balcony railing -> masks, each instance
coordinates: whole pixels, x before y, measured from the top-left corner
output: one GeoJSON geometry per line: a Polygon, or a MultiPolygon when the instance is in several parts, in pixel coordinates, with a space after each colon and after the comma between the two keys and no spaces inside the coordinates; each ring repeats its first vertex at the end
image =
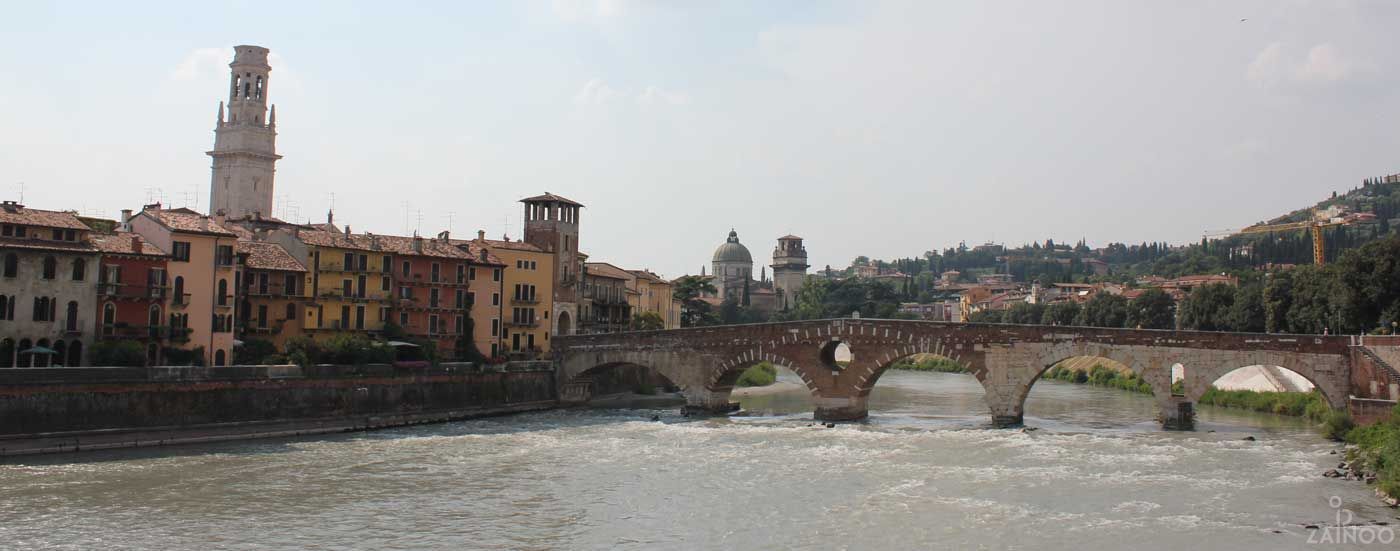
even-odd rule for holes
{"type": "Polygon", "coordinates": [[[178,328],[173,328],[163,325],[132,325],[119,322],[112,324],[103,324],[99,337],[103,339],[127,339],[131,338],[142,339],[147,338],[160,339],[172,334],[176,331],[188,332],[188,329],[178,328]]]}
{"type": "Polygon", "coordinates": [[[505,322],[506,326],[535,328],[540,326],[539,320],[516,320],[512,319],[505,322]]]}
{"type": "Polygon", "coordinates": [[[511,302],[515,304],[537,304],[540,302],[537,297],[512,297],[511,302]]]}
{"type": "Polygon", "coordinates": [[[171,294],[171,306],[175,308],[183,308],[190,304],[191,294],[189,293],[171,294]]]}
{"type": "Polygon", "coordinates": [[[118,298],[145,299],[164,299],[167,288],[163,286],[134,285],[105,282],[100,282],[96,285],[99,296],[118,298]]]}

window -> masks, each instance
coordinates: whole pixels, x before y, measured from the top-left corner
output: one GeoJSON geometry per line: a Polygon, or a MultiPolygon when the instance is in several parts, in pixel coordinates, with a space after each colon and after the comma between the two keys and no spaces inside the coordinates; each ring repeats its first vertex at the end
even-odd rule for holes
{"type": "Polygon", "coordinates": [[[381,282],[381,291],[391,291],[391,286],[390,277],[384,275],[381,282]]]}
{"type": "Polygon", "coordinates": [[[342,282],[342,297],[349,298],[353,296],[353,292],[352,288],[353,284],[351,279],[344,279],[342,282]]]}
{"type": "MultiPolygon", "coordinates": [[[[300,277],[296,274],[286,274],[284,277],[283,292],[283,296],[294,296],[298,295],[297,288],[300,277]]],[[[289,316],[290,318],[295,316],[289,316]]]]}
{"type": "Polygon", "coordinates": [[[457,267],[457,271],[456,282],[459,284],[465,283],[466,279],[465,265],[458,264],[457,267]]]}
{"type": "Polygon", "coordinates": [[[405,260],[402,264],[402,277],[408,278],[411,272],[410,268],[411,266],[409,261],[405,260]]]}
{"type": "MultiPolygon", "coordinates": [[[[391,256],[387,255],[382,256],[381,271],[384,273],[390,273],[392,270],[392,261],[391,256]]],[[[388,290],[387,286],[384,290],[388,290]]]]}
{"type": "Polygon", "coordinates": [[[357,306],[356,308],[355,329],[364,329],[365,325],[365,306],[357,306]]]}
{"type": "Polygon", "coordinates": [[[430,282],[436,283],[440,281],[440,265],[437,263],[432,263],[430,266],[430,282]]]}
{"type": "Polygon", "coordinates": [[[184,282],[182,276],[176,276],[174,280],[173,298],[175,304],[185,304],[186,300],[184,293],[184,282]]]}
{"type": "Polygon", "coordinates": [[[475,291],[467,291],[467,302],[466,306],[469,308],[473,306],[475,302],[475,291]]]}
{"type": "Polygon", "coordinates": [[[45,279],[51,280],[56,278],[56,270],[57,264],[56,259],[52,256],[45,256],[42,262],[42,278],[45,279]]]}
{"type": "Polygon", "coordinates": [[[500,304],[500,294],[498,293],[493,293],[492,296],[492,306],[499,306],[500,304]]]}
{"type": "Polygon", "coordinates": [[[115,320],[115,306],[111,303],[107,303],[103,306],[101,334],[111,334],[114,328],[115,320]]]}
{"type": "Polygon", "coordinates": [[[10,237],[14,235],[15,226],[7,224],[3,224],[5,225],[0,225],[0,236],[10,237]]]}
{"type": "Polygon", "coordinates": [[[216,253],[215,262],[217,266],[232,266],[234,263],[234,258],[233,247],[230,245],[220,245],[216,247],[216,253]]]}
{"type": "Polygon", "coordinates": [[[439,325],[438,327],[439,317],[436,315],[429,315],[429,334],[437,334],[439,331],[439,325]]]}
{"type": "MultiPolygon", "coordinates": [[[[0,295],[0,320],[7,320],[9,319],[6,314],[9,306],[12,300],[9,296],[4,295],[0,295]]],[[[0,361],[4,361],[4,358],[0,358],[0,361]]]]}
{"type": "Polygon", "coordinates": [[[218,306],[227,306],[229,301],[228,288],[228,283],[226,279],[219,279],[217,286],[217,293],[216,298],[218,306]]]}
{"type": "Polygon", "coordinates": [[[529,269],[532,270],[537,270],[537,261],[530,261],[529,264],[529,269]]]}
{"type": "Polygon", "coordinates": [[[350,307],[347,305],[341,307],[341,316],[339,321],[338,319],[338,328],[343,329],[348,329],[350,326],[350,307]]]}
{"type": "Polygon", "coordinates": [[[411,288],[407,286],[400,286],[400,299],[411,299],[412,295],[411,288]]]}
{"type": "Polygon", "coordinates": [[[267,273],[258,273],[256,279],[258,294],[263,295],[268,294],[269,288],[269,278],[267,273]]]}
{"type": "Polygon", "coordinates": [[[500,323],[500,319],[492,319],[491,330],[491,336],[498,336],[500,329],[499,325],[500,323]]]}
{"type": "Polygon", "coordinates": [[[297,319],[297,305],[290,303],[286,305],[285,318],[287,320],[293,320],[297,319]]]}
{"type": "Polygon", "coordinates": [[[173,241],[172,244],[171,260],[175,261],[186,262],[190,261],[190,242],[173,241]]]}
{"type": "Polygon", "coordinates": [[[214,366],[224,366],[226,359],[226,354],[223,349],[215,350],[214,359],[214,366]]]}
{"type": "Polygon", "coordinates": [[[406,327],[409,322],[409,314],[406,312],[400,312],[399,317],[399,324],[406,327]]]}
{"type": "Polygon", "coordinates": [[[3,277],[12,278],[17,277],[18,263],[18,258],[16,254],[12,253],[7,253],[4,258],[3,277]]]}
{"type": "Polygon", "coordinates": [[[78,330],[79,323],[78,308],[78,303],[75,301],[71,301],[67,304],[66,313],[67,318],[65,322],[66,330],[71,332],[78,330]]]}
{"type": "Polygon", "coordinates": [[[268,328],[268,309],[267,305],[257,305],[258,328],[268,328]]]}
{"type": "Polygon", "coordinates": [[[459,315],[455,317],[454,334],[460,335],[464,333],[464,317],[459,315]]]}
{"type": "Polygon", "coordinates": [[[346,252],[343,256],[343,270],[348,271],[354,270],[355,266],[355,257],[354,253],[346,252]]]}
{"type": "Polygon", "coordinates": [[[83,281],[85,278],[85,272],[86,264],[84,259],[79,258],[73,260],[72,267],[72,279],[75,281],[83,281]]]}
{"type": "Polygon", "coordinates": [[[379,321],[387,323],[390,319],[389,314],[389,307],[379,307],[379,321]]]}
{"type": "Polygon", "coordinates": [[[475,281],[476,277],[476,268],[471,266],[468,270],[468,279],[472,281],[475,281]]]}
{"type": "Polygon", "coordinates": [[[435,288],[430,289],[429,306],[436,309],[439,305],[439,301],[440,297],[439,293],[439,289],[435,288]]]}
{"type": "Polygon", "coordinates": [[[501,274],[502,270],[499,268],[495,268],[497,269],[493,269],[493,281],[497,282],[501,281],[501,274]]]}
{"type": "Polygon", "coordinates": [[[368,271],[367,255],[362,254],[358,256],[358,271],[368,271]]]}
{"type": "Polygon", "coordinates": [[[455,291],[455,308],[461,309],[465,307],[465,294],[463,290],[459,289],[455,291]]]}
{"type": "Polygon", "coordinates": [[[357,279],[357,292],[356,297],[361,298],[367,297],[366,296],[367,276],[363,275],[359,275],[357,279]]]}

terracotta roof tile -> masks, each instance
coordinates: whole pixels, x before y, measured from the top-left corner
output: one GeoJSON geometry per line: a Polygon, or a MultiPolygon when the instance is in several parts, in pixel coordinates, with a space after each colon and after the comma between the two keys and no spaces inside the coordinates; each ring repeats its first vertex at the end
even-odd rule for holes
{"type": "Polygon", "coordinates": [[[222,236],[236,237],[235,233],[219,225],[212,218],[186,208],[177,209],[145,210],[140,214],[149,216],[170,230],[178,232],[222,236]]]}
{"type": "Polygon", "coordinates": [[[105,235],[95,235],[91,240],[96,249],[107,254],[145,255],[150,256],[165,256],[164,252],[153,244],[145,240],[135,233],[119,231],[113,234],[105,235]],[[139,250],[134,244],[139,242],[139,250]]]}
{"type": "Polygon", "coordinates": [[[520,241],[514,241],[492,240],[485,240],[488,247],[493,248],[501,248],[524,251],[535,252],[546,252],[541,248],[528,242],[520,241]]]}
{"type": "Polygon", "coordinates": [[[76,242],[56,241],[44,239],[0,237],[0,248],[44,250],[68,252],[97,252],[96,248],[89,242],[76,242]]]}
{"type": "Polygon", "coordinates": [[[467,260],[472,260],[470,252],[464,251],[450,242],[431,238],[420,238],[397,236],[376,236],[381,249],[398,255],[421,256],[467,260]],[[421,245],[415,245],[415,241],[421,242],[421,245]]]}
{"type": "Polygon", "coordinates": [[[585,269],[589,276],[596,277],[603,277],[622,280],[632,279],[634,276],[630,273],[622,269],[608,263],[598,262],[592,262],[590,263],[585,263],[585,269]]]}
{"type": "Polygon", "coordinates": [[[372,236],[364,234],[353,234],[348,236],[341,232],[333,232],[313,230],[300,232],[296,235],[301,241],[309,245],[323,247],[369,251],[377,251],[382,250],[377,241],[378,236],[372,236]]]}
{"type": "Polygon", "coordinates": [[[237,244],[237,251],[241,254],[246,254],[246,266],[251,269],[304,272],[308,270],[281,246],[276,243],[240,240],[237,244]]]}
{"type": "Polygon", "coordinates": [[[55,228],[83,230],[90,230],[88,226],[82,223],[74,213],[44,210],[24,207],[13,203],[6,203],[0,206],[0,223],[17,224],[55,228]]]}

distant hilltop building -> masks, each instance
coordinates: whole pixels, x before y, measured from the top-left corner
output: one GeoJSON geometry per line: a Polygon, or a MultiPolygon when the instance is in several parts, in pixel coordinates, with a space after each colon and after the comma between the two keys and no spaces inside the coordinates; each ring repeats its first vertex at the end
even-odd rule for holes
{"type": "Polygon", "coordinates": [[[794,306],[796,295],[805,280],[808,267],[807,252],[803,244],[802,238],[794,235],[779,237],[777,246],[773,252],[773,280],[779,309],[785,310],[794,306]]]}
{"type": "Polygon", "coordinates": [[[275,152],[276,116],[275,105],[269,111],[268,96],[270,67],[267,61],[269,50],[258,46],[242,45],[235,47],[235,57],[230,65],[231,73],[226,119],[224,102],[220,102],[216,123],[214,149],[206,153],[213,159],[209,213],[222,212],[232,218],[260,215],[272,217],[275,162],[282,157],[275,152]]]}

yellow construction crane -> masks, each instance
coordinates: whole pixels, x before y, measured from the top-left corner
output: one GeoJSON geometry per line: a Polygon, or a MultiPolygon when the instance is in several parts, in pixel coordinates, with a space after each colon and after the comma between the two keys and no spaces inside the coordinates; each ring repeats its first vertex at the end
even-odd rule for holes
{"type": "Polygon", "coordinates": [[[1276,224],[1261,224],[1234,231],[1214,232],[1206,237],[1267,233],[1306,229],[1310,232],[1313,242],[1314,265],[1321,266],[1325,264],[1325,240],[1323,229],[1335,226],[1349,225],[1357,221],[1374,215],[1364,214],[1356,214],[1344,216],[1328,216],[1324,213],[1314,211],[1310,220],[1299,222],[1276,224]]]}

